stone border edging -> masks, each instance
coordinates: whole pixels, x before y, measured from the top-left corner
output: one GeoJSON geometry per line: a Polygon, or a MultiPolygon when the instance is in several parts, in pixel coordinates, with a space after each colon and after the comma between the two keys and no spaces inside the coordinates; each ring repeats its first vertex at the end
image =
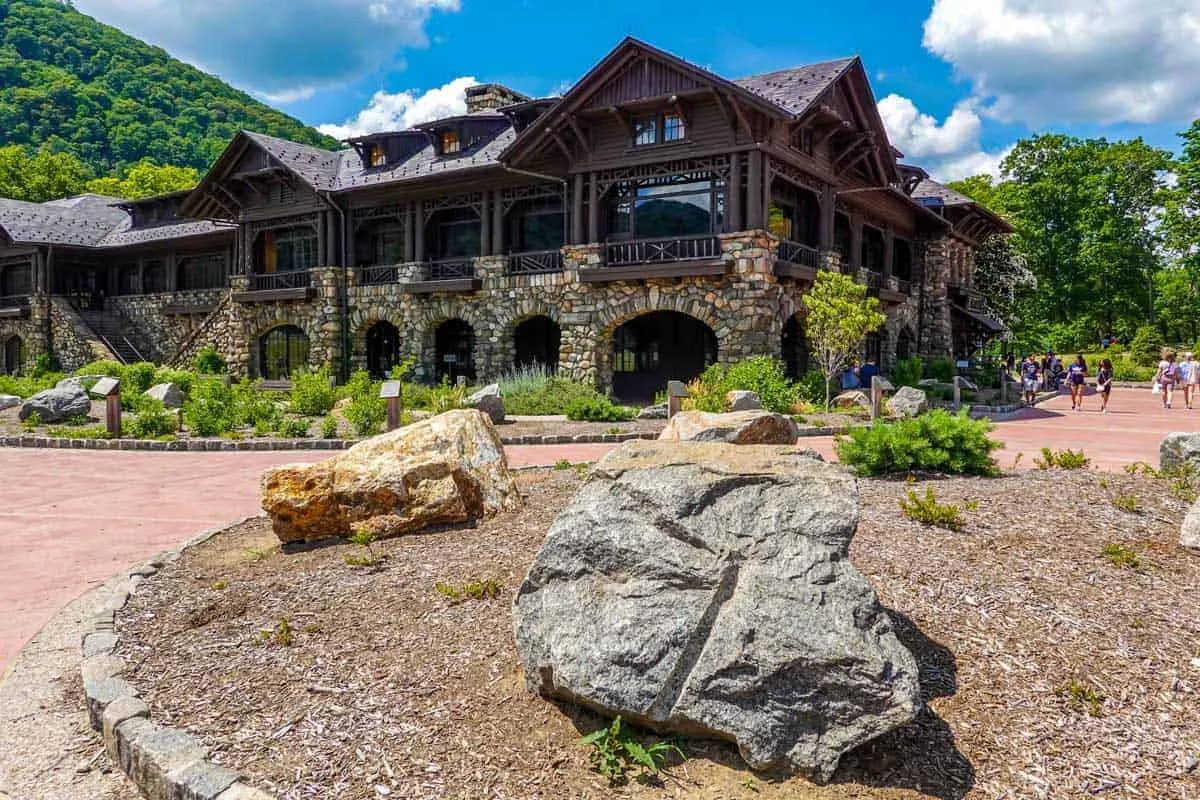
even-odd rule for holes
{"type": "Polygon", "coordinates": [[[186,549],[204,543],[219,533],[249,518],[203,532],[179,547],[155,556],[128,570],[126,581],[116,587],[112,596],[85,629],[81,644],[83,657],[80,670],[91,727],[102,734],[105,750],[112,763],[120,768],[148,800],[274,800],[273,796],[250,786],[238,772],[207,760],[208,750],[190,734],[154,723],[149,717],[149,707],[140,697],[137,688],[123,679],[127,664],[113,653],[119,638],[115,631],[115,615],[125,606],[136,587],[167,563],[177,560],[186,549]]]}

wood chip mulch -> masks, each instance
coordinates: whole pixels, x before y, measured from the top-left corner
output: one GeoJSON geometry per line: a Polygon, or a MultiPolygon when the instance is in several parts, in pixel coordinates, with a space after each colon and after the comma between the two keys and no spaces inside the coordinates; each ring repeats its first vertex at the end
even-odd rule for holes
{"type": "Polygon", "coordinates": [[[243,524],[192,550],[142,586],[118,619],[121,656],[134,665],[127,678],[142,690],[156,720],[190,731],[214,749],[214,759],[246,773],[254,784],[285,798],[536,798],[675,797],[723,800],[738,798],[1200,798],[1200,558],[1178,546],[1179,524],[1187,506],[1155,477],[1071,472],[1033,472],[993,479],[861,481],[862,521],[850,555],[894,615],[901,637],[919,658],[927,707],[918,720],[847,755],[830,786],[750,773],[727,743],[688,741],[686,762],[672,764],[659,781],[612,788],[589,768],[586,751],[576,741],[601,723],[590,713],[550,703],[526,693],[512,639],[510,601],[549,525],[583,480],[575,470],[521,473],[526,508],[467,530],[450,530],[396,539],[374,546],[387,558],[376,568],[352,568],[343,557],[361,550],[344,542],[296,553],[280,553],[264,519],[243,524]],[[979,501],[960,533],[927,527],[901,517],[896,501],[908,491],[929,486],[942,502],[979,501]],[[496,599],[448,602],[434,587],[491,578],[505,585],[496,599]],[[1102,551],[1111,543],[1132,550],[1138,566],[1117,566],[1102,551]],[[290,647],[279,643],[277,628],[285,618],[295,635],[290,647]],[[1137,512],[1114,507],[1117,497],[1136,497],[1137,512]]]}

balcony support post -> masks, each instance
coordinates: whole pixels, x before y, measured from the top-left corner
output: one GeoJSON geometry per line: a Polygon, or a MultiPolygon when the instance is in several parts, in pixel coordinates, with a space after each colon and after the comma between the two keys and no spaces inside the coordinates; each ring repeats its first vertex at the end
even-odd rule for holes
{"type": "MultiPolygon", "coordinates": [[[[499,189],[497,190],[491,207],[492,213],[492,254],[497,255],[503,254],[506,245],[504,233],[504,211],[499,189]]],[[[482,252],[487,253],[486,247],[484,247],[482,252]]]]}
{"type": "Polygon", "coordinates": [[[491,196],[491,192],[484,189],[480,205],[480,253],[483,255],[491,255],[495,252],[492,249],[492,238],[493,220],[489,212],[491,196]]]}
{"type": "Polygon", "coordinates": [[[596,243],[600,240],[599,223],[599,198],[597,188],[597,173],[593,171],[588,176],[588,224],[587,239],[588,243],[596,243]]]}
{"type": "Polygon", "coordinates": [[[584,218],[583,214],[584,178],[583,173],[576,173],[574,177],[571,198],[571,244],[584,244],[584,218]]]}

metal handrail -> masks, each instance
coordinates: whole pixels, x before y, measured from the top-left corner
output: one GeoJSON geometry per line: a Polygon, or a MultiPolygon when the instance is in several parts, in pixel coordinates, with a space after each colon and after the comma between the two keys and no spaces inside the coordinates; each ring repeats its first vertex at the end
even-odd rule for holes
{"type": "Polygon", "coordinates": [[[467,279],[475,277],[473,257],[428,261],[423,270],[427,281],[437,281],[467,279]]]}
{"type": "Polygon", "coordinates": [[[359,285],[377,285],[398,283],[400,275],[400,269],[398,265],[375,265],[371,266],[364,266],[359,268],[359,285]]]}
{"type": "Polygon", "coordinates": [[[714,235],[645,239],[608,243],[606,249],[606,264],[610,266],[644,263],[662,263],[693,260],[702,260],[719,258],[721,254],[720,239],[714,235]]]}
{"type": "Polygon", "coordinates": [[[562,271],[562,254],[560,250],[533,251],[510,254],[508,258],[507,271],[509,275],[539,274],[558,272],[562,271]]]}
{"type": "Polygon", "coordinates": [[[814,247],[789,240],[780,240],[777,252],[777,260],[801,266],[816,268],[820,267],[820,250],[814,247]]]}
{"type": "Polygon", "coordinates": [[[251,287],[256,290],[268,290],[306,288],[311,287],[311,276],[307,270],[296,270],[272,273],[254,273],[250,275],[251,287]]]}

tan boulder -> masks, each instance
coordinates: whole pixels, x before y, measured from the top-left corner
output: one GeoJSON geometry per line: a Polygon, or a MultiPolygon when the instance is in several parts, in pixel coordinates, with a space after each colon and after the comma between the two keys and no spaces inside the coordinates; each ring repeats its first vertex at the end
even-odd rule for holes
{"type": "Polygon", "coordinates": [[[681,412],[673,417],[660,435],[659,441],[677,441],[722,442],[741,445],[764,444],[793,444],[797,441],[799,432],[796,422],[789,417],[780,414],[759,410],[724,413],[712,413],[697,411],[681,412]]]}
{"type": "Polygon", "coordinates": [[[276,536],[284,543],[351,535],[352,530],[364,529],[382,537],[413,532],[432,525],[463,523],[521,507],[521,502],[499,438],[485,414],[473,409],[451,411],[364,441],[329,459],[312,465],[286,465],[268,470],[262,478],[264,510],[270,515],[276,536]]]}

